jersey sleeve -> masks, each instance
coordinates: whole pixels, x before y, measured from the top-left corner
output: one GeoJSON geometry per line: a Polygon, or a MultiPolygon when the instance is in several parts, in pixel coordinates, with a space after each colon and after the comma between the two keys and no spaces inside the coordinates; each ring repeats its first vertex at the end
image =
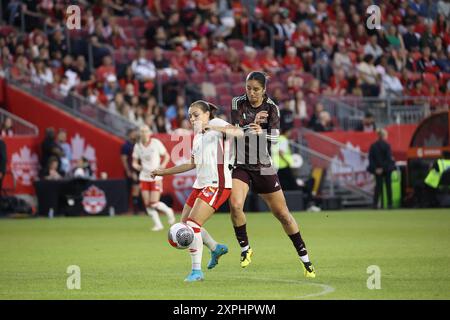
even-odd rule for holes
{"type": "Polygon", "coordinates": [[[280,132],[280,114],[278,106],[274,104],[272,104],[269,112],[268,123],[269,121],[268,126],[267,139],[273,143],[277,143],[279,138],[280,132]]]}
{"type": "Polygon", "coordinates": [[[158,148],[158,152],[161,156],[167,153],[167,150],[164,145],[160,140],[156,140],[157,142],[158,148]]]}
{"type": "Polygon", "coordinates": [[[225,127],[231,124],[226,121],[222,119],[218,118],[215,118],[213,119],[209,122],[210,125],[215,126],[221,127],[225,127]]]}

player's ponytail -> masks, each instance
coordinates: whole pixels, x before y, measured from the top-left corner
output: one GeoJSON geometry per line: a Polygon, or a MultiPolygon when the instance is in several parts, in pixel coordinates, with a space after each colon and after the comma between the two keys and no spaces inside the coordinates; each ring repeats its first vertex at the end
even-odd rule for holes
{"type": "Polygon", "coordinates": [[[212,103],[204,101],[205,100],[198,100],[194,102],[189,106],[194,107],[192,106],[198,107],[204,112],[210,111],[210,116],[209,118],[210,120],[214,118],[215,117],[215,113],[220,109],[217,106],[212,103]]]}

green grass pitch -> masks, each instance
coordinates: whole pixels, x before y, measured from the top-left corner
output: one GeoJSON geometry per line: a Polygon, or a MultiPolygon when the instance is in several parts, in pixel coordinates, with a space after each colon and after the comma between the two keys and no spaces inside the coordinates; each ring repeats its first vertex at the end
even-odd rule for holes
{"type": "Polygon", "coordinates": [[[151,232],[151,220],[145,216],[129,216],[70,218],[0,219],[0,299],[184,299],[188,300],[207,299],[223,300],[234,299],[450,299],[450,210],[412,210],[368,211],[351,211],[308,213],[293,213],[299,224],[317,273],[316,279],[305,279],[296,252],[276,219],[269,213],[248,214],[248,232],[254,252],[252,265],[242,270],[239,265],[239,250],[228,214],[216,214],[205,226],[218,241],[227,244],[230,249],[214,270],[205,270],[210,253],[205,247],[203,257],[205,281],[197,283],[184,283],[183,279],[190,272],[190,258],[187,251],[173,249],[167,242],[167,223],[165,231],[157,233],[151,232]],[[66,284],[68,276],[67,267],[75,264],[81,269],[81,289],[68,289],[66,284]],[[373,265],[379,266],[381,289],[368,289],[367,283],[372,274],[366,269],[373,265]]]}

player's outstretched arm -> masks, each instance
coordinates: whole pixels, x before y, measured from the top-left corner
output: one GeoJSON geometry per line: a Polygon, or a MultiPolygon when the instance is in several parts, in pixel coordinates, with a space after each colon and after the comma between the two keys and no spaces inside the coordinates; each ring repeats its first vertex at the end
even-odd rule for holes
{"type": "Polygon", "coordinates": [[[232,137],[243,137],[244,135],[244,131],[240,128],[231,125],[223,126],[216,126],[206,125],[204,129],[207,130],[212,130],[217,131],[232,137]]]}
{"type": "Polygon", "coordinates": [[[177,174],[185,172],[191,170],[195,168],[195,164],[193,163],[185,163],[187,164],[183,164],[169,168],[164,169],[160,168],[153,171],[151,173],[152,179],[156,176],[163,176],[177,174]]]}

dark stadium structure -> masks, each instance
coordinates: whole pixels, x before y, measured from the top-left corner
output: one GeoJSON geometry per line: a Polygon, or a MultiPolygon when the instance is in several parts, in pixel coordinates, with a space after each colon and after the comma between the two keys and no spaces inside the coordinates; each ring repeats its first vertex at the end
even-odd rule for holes
{"type": "MultiPolygon", "coordinates": [[[[450,150],[450,111],[431,114],[421,122],[417,127],[412,137],[408,151],[407,168],[407,183],[406,187],[407,197],[418,197],[420,202],[422,196],[416,190],[422,190],[423,182],[435,160],[446,157],[450,150]]],[[[439,193],[438,201],[441,205],[449,203],[450,195],[449,189],[450,181],[448,174],[442,176],[437,193],[439,193]]]]}

